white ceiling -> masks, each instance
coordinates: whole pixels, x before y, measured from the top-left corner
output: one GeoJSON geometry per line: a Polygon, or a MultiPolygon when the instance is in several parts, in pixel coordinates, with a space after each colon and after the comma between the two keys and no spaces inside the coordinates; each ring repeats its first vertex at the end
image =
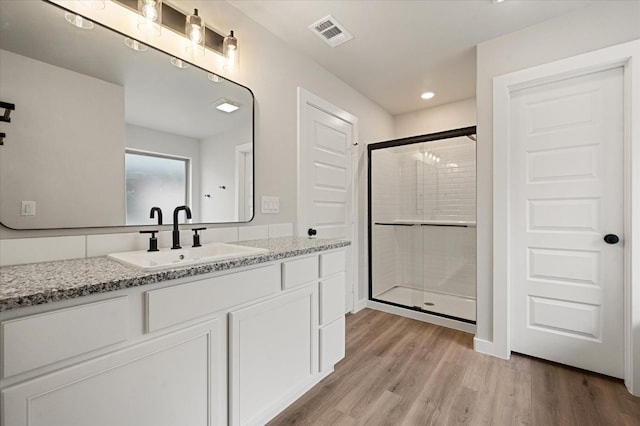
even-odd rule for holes
{"type": "Polygon", "coordinates": [[[410,112],[475,96],[476,57],[475,46],[479,43],[530,26],[593,3],[598,0],[510,0],[497,4],[487,0],[344,0],[331,1],[311,0],[228,0],[229,3],[301,52],[312,58],[347,83],[394,115],[410,112]],[[309,25],[330,14],[356,38],[335,48],[330,47],[308,29],[309,25]],[[437,95],[429,101],[420,99],[420,93],[431,90],[437,95]]]}

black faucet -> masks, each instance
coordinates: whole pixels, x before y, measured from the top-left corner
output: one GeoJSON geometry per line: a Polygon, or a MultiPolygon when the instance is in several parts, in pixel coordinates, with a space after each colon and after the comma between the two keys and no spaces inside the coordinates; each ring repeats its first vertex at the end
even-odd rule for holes
{"type": "Polygon", "coordinates": [[[150,218],[153,219],[155,215],[155,213],[157,213],[158,225],[162,225],[163,223],[163,219],[162,212],[161,208],[157,207],[152,207],[150,213],[150,218]]]}
{"type": "Polygon", "coordinates": [[[181,210],[185,211],[187,220],[192,218],[191,211],[189,207],[185,205],[186,206],[179,206],[174,209],[173,216],[173,233],[172,231],[173,240],[172,249],[181,249],[180,242],[180,232],[178,226],[178,214],[181,210]]]}

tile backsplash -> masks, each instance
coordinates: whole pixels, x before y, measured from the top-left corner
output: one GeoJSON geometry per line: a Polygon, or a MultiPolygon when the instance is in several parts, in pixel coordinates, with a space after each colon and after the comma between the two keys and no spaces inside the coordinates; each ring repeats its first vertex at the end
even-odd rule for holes
{"type": "MultiPolygon", "coordinates": [[[[144,250],[148,248],[149,234],[132,233],[98,234],[71,236],[12,239],[0,239],[0,266],[82,258],[89,257],[103,256],[109,253],[139,250],[144,250]]],[[[201,243],[205,244],[217,242],[224,242],[231,243],[246,240],[284,237],[293,236],[293,225],[289,223],[237,227],[211,228],[201,232],[201,243]]],[[[158,245],[161,249],[171,247],[172,231],[161,231],[158,235],[158,245]]],[[[192,234],[189,229],[183,229],[181,233],[181,244],[186,247],[191,246],[192,234]]]]}

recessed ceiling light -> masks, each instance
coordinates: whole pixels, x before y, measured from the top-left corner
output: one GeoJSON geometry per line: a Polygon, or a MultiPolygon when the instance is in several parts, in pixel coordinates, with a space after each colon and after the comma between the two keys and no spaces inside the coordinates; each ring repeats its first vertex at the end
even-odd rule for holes
{"type": "Polygon", "coordinates": [[[136,40],[129,38],[125,38],[124,41],[125,45],[133,50],[143,52],[141,51],[146,51],[148,48],[145,44],[141,43],[136,40]]]}
{"type": "Polygon", "coordinates": [[[180,69],[185,69],[189,67],[189,63],[183,61],[183,60],[173,57],[170,60],[171,64],[180,69]]]}
{"type": "Polygon", "coordinates": [[[66,11],[64,16],[66,21],[78,28],[83,29],[93,29],[94,26],[93,22],[79,15],[74,14],[66,11]]]}
{"type": "Polygon", "coordinates": [[[432,92],[426,92],[421,95],[421,98],[427,100],[432,98],[436,95],[432,92]]]}
{"type": "Polygon", "coordinates": [[[238,105],[233,102],[223,98],[216,102],[216,109],[220,110],[224,112],[229,113],[233,112],[239,109],[239,105],[238,105]]]}

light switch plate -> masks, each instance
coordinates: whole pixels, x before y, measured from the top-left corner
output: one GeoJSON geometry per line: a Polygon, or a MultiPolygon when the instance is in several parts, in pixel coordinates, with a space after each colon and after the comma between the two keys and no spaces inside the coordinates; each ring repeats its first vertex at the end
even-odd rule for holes
{"type": "Polygon", "coordinates": [[[21,204],[21,216],[35,216],[36,214],[36,202],[34,201],[22,201],[21,204]]]}
{"type": "Polygon", "coordinates": [[[275,214],[279,213],[279,197],[275,196],[262,196],[261,201],[261,212],[264,214],[275,214]]]}

